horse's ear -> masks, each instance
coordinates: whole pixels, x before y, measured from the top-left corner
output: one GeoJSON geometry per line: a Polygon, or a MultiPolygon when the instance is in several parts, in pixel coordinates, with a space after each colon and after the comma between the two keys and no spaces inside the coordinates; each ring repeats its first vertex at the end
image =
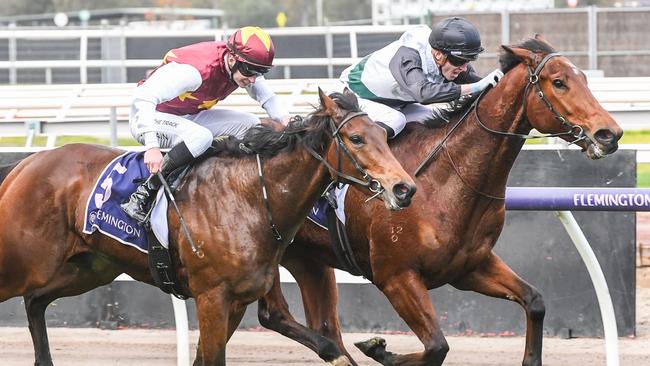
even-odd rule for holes
{"type": "Polygon", "coordinates": [[[552,47],[552,45],[546,40],[544,36],[538,33],[536,33],[534,37],[535,39],[544,43],[552,47]]]}
{"type": "Polygon", "coordinates": [[[343,94],[348,97],[351,98],[356,101],[358,100],[357,97],[357,95],[346,86],[343,91],[343,94]]]}
{"type": "Polygon", "coordinates": [[[326,95],[320,87],[318,89],[319,99],[324,111],[331,112],[330,115],[334,115],[334,113],[338,110],[338,106],[337,105],[330,97],[326,95]]]}
{"type": "Polygon", "coordinates": [[[535,54],[532,52],[523,48],[506,46],[505,45],[500,46],[507,52],[513,55],[519,59],[525,64],[532,67],[535,62],[536,58],[535,54]]]}

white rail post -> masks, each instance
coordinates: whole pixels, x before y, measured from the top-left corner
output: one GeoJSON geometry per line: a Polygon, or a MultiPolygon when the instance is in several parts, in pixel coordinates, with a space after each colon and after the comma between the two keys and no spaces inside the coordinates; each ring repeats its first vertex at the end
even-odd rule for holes
{"type": "Polygon", "coordinates": [[[117,134],[117,115],[116,108],[117,107],[114,106],[110,107],[110,146],[113,147],[117,147],[118,145],[117,134]]]}
{"type": "Polygon", "coordinates": [[[176,331],[177,341],[177,366],[190,366],[189,340],[188,321],[186,302],[175,297],[176,296],[171,295],[172,302],[174,311],[176,331]]]}
{"type": "Polygon", "coordinates": [[[604,274],[595,255],[584,234],[570,211],[556,211],[557,216],[564,225],[567,232],[571,238],[583,261],[593,282],[597,297],[603,323],[606,349],[606,366],[619,366],[618,334],[614,308],[604,274]]]}
{"type": "Polygon", "coordinates": [[[87,84],[88,81],[87,76],[88,76],[87,71],[87,62],[88,36],[84,31],[80,37],[80,67],[79,71],[80,73],[80,84],[87,84]]]}
{"type": "Polygon", "coordinates": [[[36,135],[40,134],[40,121],[32,120],[25,122],[26,134],[25,147],[32,147],[34,138],[36,135]]]}

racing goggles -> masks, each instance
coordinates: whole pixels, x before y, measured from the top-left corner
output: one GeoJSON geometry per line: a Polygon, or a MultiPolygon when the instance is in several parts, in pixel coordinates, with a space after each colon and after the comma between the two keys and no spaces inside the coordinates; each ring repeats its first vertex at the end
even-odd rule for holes
{"type": "Polygon", "coordinates": [[[465,59],[449,54],[447,55],[447,59],[452,66],[456,67],[460,67],[470,62],[470,60],[465,59]]]}
{"type": "Polygon", "coordinates": [[[243,76],[246,77],[261,76],[269,71],[269,68],[261,67],[242,62],[238,62],[238,69],[243,76]]]}

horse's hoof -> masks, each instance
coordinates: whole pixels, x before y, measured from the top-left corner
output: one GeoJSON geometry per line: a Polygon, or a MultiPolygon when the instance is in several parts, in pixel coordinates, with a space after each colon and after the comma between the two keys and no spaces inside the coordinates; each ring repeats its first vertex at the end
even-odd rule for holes
{"type": "Polygon", "coordinates": [[[379,349],[385,350],[386,344],[385,339],[379,337],[375,337],[366,341],[354,343],[355,346],[360,350],[367,356],[371,357],[379,347],[379,349]]]}
{"type": "Polygon", "coordinates": [[[331,365],[336,366],[352,366],[352,364],[348,358],[347,356],[343,355],[341,356],[340,356],[334,360],[329,362],[331,365]]]}

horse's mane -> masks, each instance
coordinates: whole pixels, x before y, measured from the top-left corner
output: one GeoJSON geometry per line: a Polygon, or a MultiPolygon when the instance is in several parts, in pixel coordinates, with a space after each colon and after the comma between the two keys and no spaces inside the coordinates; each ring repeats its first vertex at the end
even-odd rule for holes
{"type": "MultiPolygon", "coordinates": [[[[555,52],[555,50],[547,43],[539,39],[533,38],[525,39],[525,40],[518,44],[514,45],[514,47],[521,48],[528,50],[534,53],[540,53],[546,55],[546,54],[555,52]]],[[[506,50],[502,49],[500,54],[499,61],[501,68],[501,70],[505,73],[521,63],[521,59],[506,50]]]]}
{"type": "MultiPolygon", "coordinates": [[[[283,131],[276,131],[270,126],[259,125],[248,130],[242,139],[231,141],[228,145],[229,152],[236,152],[257,153],[264,156],[273,156],[281,152],[292,151],[300,141],[307,147],[320,152],[325,146],[326,141],[331,137],[329,118],[327,112],[321,107],[304,118],[297,116],[293,117],[283,131]]],[[[340,109],[350,112],[360,111],[357,99],[353,94],[333,93],[329,95],[340,109]]]]}

